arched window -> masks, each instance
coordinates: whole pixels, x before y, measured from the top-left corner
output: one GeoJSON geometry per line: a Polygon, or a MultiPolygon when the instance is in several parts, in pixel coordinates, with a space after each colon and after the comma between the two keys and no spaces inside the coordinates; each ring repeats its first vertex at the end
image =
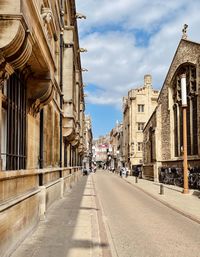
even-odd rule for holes
{"type": "Polygon", "coordinates": [[[155,155],[155,129],[151,127],[149,129],[149,149],[150,157],[149,155],[150,159],[150,162],[154,162],[156,160],[155,155]]]}
{"type": "Polygon", "coordinates": [[[178,69],[175,75],[172,83],[173,95],[173,105],[174,127],[174,148],[175,152],[174,153],[176,157],[180,156],[182,155],[183,137],[182,116],[181,93],[181,81],[180,77],[182,74],[186,74],[187,96],[187,133],[188,155],[194,155],[198,154],[198,141],[197,132],[198,134],[197,127],[197,91],[196,72],[196,68],[194,65],[186,63],[188,64],[181,65],[178,69]]]}

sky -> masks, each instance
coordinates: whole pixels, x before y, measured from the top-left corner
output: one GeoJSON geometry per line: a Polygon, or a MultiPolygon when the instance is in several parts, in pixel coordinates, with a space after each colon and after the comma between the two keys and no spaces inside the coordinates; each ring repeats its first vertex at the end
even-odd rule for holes
{"type": "Polygon", "coordinates": [[[117,121],[122,122],[122,100],[123,96],[127,96],[129,90],[143,85],[144,77],[145,74],[151,74],[153,81],[153,88],[160,89],[162,86],[171,62],[182,35],[183,24],[188,24],[188,39],[196,42],[200,42],[200,17],[199,13],[200,7],[200,0],[150,0],[76,0],[76,8],[77,12],[86,15],[87,19],[78,20],[79,38],[80,47],[88,49],[86,53],[81,53],[81,58],[82,68],[86,68],[88,71],[83,73],[86,108],[86,114],[91,115],[92,123],[93,137],[95,138],[108,133],[115,127],[117,121]]]}

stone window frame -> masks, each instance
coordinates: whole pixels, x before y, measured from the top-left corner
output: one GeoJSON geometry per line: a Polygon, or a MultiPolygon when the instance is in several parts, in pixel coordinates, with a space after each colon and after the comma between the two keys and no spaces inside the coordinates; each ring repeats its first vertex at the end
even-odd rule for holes
{"type": "Polygon", "coordinates": [[[144,106],[146,105],[142,104],[138,104],[138,112],[141,113],[142,112],[143,114],[144,110],[144,106]]]}
{"type": "Polygon", "coordinates": [[[145,123],[146,122],[137,122],[138,127],[138,131],[143,131],[145,123]]]}
{"type": "Polygon", "coordinates": [[[174,153],[174,157],[178,157],[182,156],[183,137],[182,118],[181,90],[181,85],[180,74],[186,74],[187,94],[187,105],[188,103],[187,112],[187,127],[188,155],[191,156],[198,155],[198,123],[197,116],[198,96],[197,69],[196,65],[189,63],[184,63],[179,66],[176,71],[173,77],[171,85],[172,92],[172,96],[173,120],[173,129],[174,133],[173,137],[174,153]]]}

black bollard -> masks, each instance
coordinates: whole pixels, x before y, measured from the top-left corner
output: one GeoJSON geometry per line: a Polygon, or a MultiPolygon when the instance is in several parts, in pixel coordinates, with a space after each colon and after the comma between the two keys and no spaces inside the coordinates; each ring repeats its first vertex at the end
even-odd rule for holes
{"type": "Polygon", "coordinates": [[[138,183],[138,177],[136,175],[135,179],[135,183],[138,183]]]}
{"type": "Polygon", "coordinates": [[[163,184],[160,184],[160,195],[164,195],[164,188],[163,184]]]}

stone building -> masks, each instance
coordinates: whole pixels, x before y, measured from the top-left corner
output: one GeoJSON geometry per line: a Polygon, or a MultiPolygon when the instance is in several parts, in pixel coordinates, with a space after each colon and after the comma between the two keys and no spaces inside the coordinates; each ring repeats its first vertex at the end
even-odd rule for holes
{"type": "Polygon", "coordinates": [[[1,35],[0,43],[1,55],[1,137],[1,166],[3,170],[11,170],[37,168],[59,166],[63,165],[64,151],[66,156],[65,166],[72,166],[80,163],[80,158],[83,154],[82,142],[80,140],[81,125],[83,127],[84,111],[84,104],[82,74],[81,67],[77,26],[74,1],[21,1],[7,1],[0,1],[1,21],[0,19],[1,35]]]}
{"type": "Polygon", "coordinates": [[[9,253],[33,228],[40,218],[44,216],[46,211],[53,202],[60,198],[71,183],[77,180],[79,172],[78,168],[65,168],[80,165],[84,154],[84,107],[85,109],[80,52],[77,24],[77,18],[85,17],[76,13],[75,0],[5,0],[0,2],[0,29],[1,33],[0,40],[0,136],[0,193],[1,211],[0,230],[1,236],[0,251],[2,255],[9,253]]]}
{"type": "Polygon", "coordinates": [[[130,90],[127,97],[124,97],[123,102],[123,160],[124,164],[129,170],[133,170],[136,167],[141,165],[143,161],[143,129],[145,125],[155,108],[157,104],[158,91],[152,88],[152,79],[151,75],[144,75],[144,86],[134,89],[130,90]]]}
{"type": "Polygon", "coordinates": [[[84,134],[84,138],[85,144],[84,142],[85,147],[84,152],[85,150],[83,162],[83,166],[88,169],[91,169],[92,167],[92,143],[93,139],[92,130],[92,124],[91,117],[88,115],[86,115],[85,118],[84,134]]]}
{"type": "Polygon", "coordinates": [[[200,44],[187,39],[185,33],[180,41],[165,79],[158,99],[158,104],[156,109],[149,120],[144,129],[144,167],[143,176],[150,179],[158,180],[158,171],[159,167],[182,167],[183,127],[181,99],[181,90],[180,77],[182,74],[186,74],[187,91],[187,140],[188,144],[187,148],[188,156],[188,162],[189,166],[200,166],[200,116],[199,93],[200,87],[199,83],[200,73],[199,75],[200,61],[199,57],[200,53],[200,44]]]}
{"type": "Polygon", "coordinates": [[[93,147],[92,145],[93,153],[93,161],[98,163],[101,164],[101,163],[106,164],[108,160],[109,151],[110,153],[111,151],[110,138],[110,134],[108,134],[104,136],[100,136],[98,139],[94,139],[93,142],[93,147]]]}
{"type": "Polygon", "coordinates": [[[123,166],[122,161],[122,151],[123,133],[123,124],[117,122],[115,128],[112,129],[110,133],[110,137],[111,153],[111,168],[118,172],[120,168],[121,167],[123,166]]]}

